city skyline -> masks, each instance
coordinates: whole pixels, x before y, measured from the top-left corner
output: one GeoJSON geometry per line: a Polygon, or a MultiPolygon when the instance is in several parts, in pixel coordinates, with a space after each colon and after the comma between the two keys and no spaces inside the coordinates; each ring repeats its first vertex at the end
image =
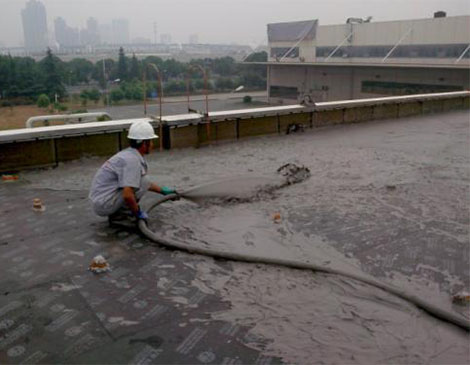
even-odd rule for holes
{"type": "MultiPolygon", "coordinates": [[[[267,0],[247,1],[203,0],[197,3],[189,0],[166,1],[135,0],[131,2],[124,0],[66,0],[40,0],[47,12],[47,27],[50,33],[54,28],[54,20],[59,17],[63,18],[71,28],[85,29],[87,20],[91,17],[97,19],[99,24],[111,24],[113,19],[127,19],[129,23],[129,39],[149,39],[154,42],[154,24],[157,23],[159,41],[161,34],[170,34],[174,43],[187,43],[193,34],[197,34],[200,43],[236,43],[254,46],[266,42],[266,25],[271,22],[278,22],[311,19],[319,19],[320,24],[341,24],[349,17],[359,17],[372,16],[374,21],[381,21],[432,17],[434,11],[442,10],[447,12],[447,16],[465,15],[470,14],[470,4],[464,0],[396,0],[392,1],[380,0],[367,0],[357,1],[333,0],[326,3],[322,1],[293,0],[288,3],[273,3],[267,0]]],[[[21,23],[21,10],[25,8],[26,0],[2,0],[2,18],[0,24],[0,44],[9,47],[24,45],[24,33],[21,23]]]]}

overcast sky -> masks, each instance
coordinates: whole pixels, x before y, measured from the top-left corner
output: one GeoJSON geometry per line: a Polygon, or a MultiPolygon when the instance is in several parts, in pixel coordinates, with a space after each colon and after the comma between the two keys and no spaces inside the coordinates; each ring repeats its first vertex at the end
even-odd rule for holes
{"type": "MultiPolygon", "coordinates": [[[[171,33],[174,42],[187,43],[190,34],[198,34],[200,43],[236,43],[254,46],[266,41],[266,23],[313,19],[319,19],[320,25],[344,23],[348,17],[360,17],[373,16],[373,21],[424,18],[432,17],[434,12],[438,10],[446,11],[448,16],[463,15],[470,15],[470,0],[465,0],[40,0],[46,7],[49,28],[53,30],[53,20],[61,15],[71,27],[85,27],[87,18],[91,16],[96,18],[99,23],[109,23],[114,18],[128,18],[130,25],[130,38],[143,37],[153,40],[153,22],[157,23],[158,41],[161,33],[171,33]]],[[[0,44],[4,46],[23,45],[23,38],[21,11],[28,0],[0,0],[0,44]]]]}

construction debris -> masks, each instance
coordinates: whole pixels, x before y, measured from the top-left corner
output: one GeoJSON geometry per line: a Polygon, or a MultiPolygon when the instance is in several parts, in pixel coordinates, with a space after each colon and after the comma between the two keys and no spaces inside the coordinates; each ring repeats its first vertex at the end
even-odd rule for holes
{"type": "Polygon", "coordinates": [[[299,166],[293,163],[288,163],[276,169],[278,173],[286,178],[286,183],[289,185],[301,182],[309,178],[311,174],[309,169],[303,165],[299,166]]]}
{"type": "Polygon", "coordinates": [[[5,182],[14,182],[18,180],[19,178],[18,174],[3,174],[2,177],[2,181],[5,182]]]}
{"type": "Polygon", "coordinates": [[[36,212],[41,212],[45,211],[45,206],[44,206],[39,198],[35,198],[34,200],[33,198],[33,210],[36,212]]]}
{"type": "Polygon", "coordinates": [[[105,258],[101,255],[96,255],[93,259],[91,263],[90,262],[89,270],[96,274],[106,272],[110,270],[110,268],[109,264],[105,258]]]}
{"type": "Polygon", "coordinates": [[[470,293],[466,291],[462,291],[458,293],[454,295],[453,294],[452,301],[455,304],[466,305],[470,304],[470,293]]]}

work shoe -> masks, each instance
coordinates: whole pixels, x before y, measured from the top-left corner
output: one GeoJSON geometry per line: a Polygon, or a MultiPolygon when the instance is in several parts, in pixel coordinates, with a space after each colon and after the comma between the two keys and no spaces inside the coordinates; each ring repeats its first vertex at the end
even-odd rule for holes
{"type": "Polygon", "coordinates": [[[108,216],[108,222],[110,226],[117,226],[129,228],[134,228],[136,225],[136,219],[129,209],[127,210],[121,209],[116,212],[108,216]]]}

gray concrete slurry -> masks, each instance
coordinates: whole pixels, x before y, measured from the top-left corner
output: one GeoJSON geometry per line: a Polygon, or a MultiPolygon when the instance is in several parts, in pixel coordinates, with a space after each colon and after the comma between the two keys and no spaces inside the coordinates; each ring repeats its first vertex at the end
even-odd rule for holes
{"type": "MultiPolygon", "coordinates": [[[[190,284],[196,274],[187,263],[209,260],[164,250],[145,240],[134,231],[112,228],[92,215],[86,200],[86,192],[77,191],[73,192],[29,189],[28,185],[20,184],[1,187],[2,208],[1,247],[0,256],[2,268],[0,306],[0,362],[5,363],[189,363],[279,363],[276,358],[265,356],[246,346],[253,340],[245,326],[238,326],[222,321],[210,321],[208,313],[225,309],[229,306],[216,295],[206,294],[190,284]],[[95,275],[88,270],[88,265],[96,254],[103,254],[109,261],[112,271],[95,275]],[[47,209],[40,213],[29,210],[33,198],[40,195],[47,209]]],[[[219,263],[229,268],[230,263],[219,263]]]]}
{"type": "MultiPolygon", "coordinates": [[[[67,163],[53,169],[22,172],[18,182],[0,184],[0,268],[0,363],[261,363],[469,363],[468,334],[417,310],[413,305],[375,288],[340,277],[272,266],[230,262],[163,249],[131,230],[109,227],[106,221],[93,215],[86,198],[91,178],[104,159],[93,158],[67,163]],[[105,255],[113,270],[96,276],[86,269],[96,254],[105,255]],[[40,213],[32,211],[32,198],[41,198],[47,209],[40,213]]],[[[166,239],[227,250],[300,260],[364,273],[417,294],[442,307],[470,318],[469,307],[452,305],[451,294],[470,287],[469,261],[469,112],[443,114],[325,128],[284,136],[256,138],[204,148],[150,154],[148,158],[151,177],[163,185],[176,185],[179,190],[223,178],[258,175],[269,176],[286,161],[306,165],[313,174],[309,180],[251,200],[207,203],[199,205],[183,200],[165,203],[151,212],[150,226],[166,239]]],[[[227,193],[236,192],[241,181],[226,184],[227,193]]]]}

